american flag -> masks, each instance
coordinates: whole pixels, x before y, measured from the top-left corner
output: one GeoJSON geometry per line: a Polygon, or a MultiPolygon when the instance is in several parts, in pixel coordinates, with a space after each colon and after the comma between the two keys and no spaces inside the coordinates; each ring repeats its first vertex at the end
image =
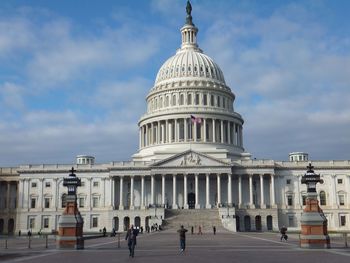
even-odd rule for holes
{"type": "Polygon", "coordinates": [[[200,117],[196,117],[193,115],[191,115],[191,121],[194,123],[198,123],[198,124],[202,123],[202,119],[200,117]]]}

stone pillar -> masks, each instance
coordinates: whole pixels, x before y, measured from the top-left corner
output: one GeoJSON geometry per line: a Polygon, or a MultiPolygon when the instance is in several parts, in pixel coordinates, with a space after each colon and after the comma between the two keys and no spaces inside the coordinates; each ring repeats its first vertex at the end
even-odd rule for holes
{"type": "Polygon", "coordinates": [[[265,202],[264,199],[264,181],[263,174],[260,174],[260,192],[261,196],[260,201],[260,208],[266,208],[265,202]]]}
{"type": "Polygon", "coordinates": [[[275,189],[274,176],[275,175],[271,174],[271,196],[270,198],[272,207],[274,208],[276,207],[275,196],[275,189]]]}
{"type": "MultiPolygon", "coordinates": [[[[9,211],[10,209],[10,188],[11,186],[10,181],[7,181],[7,185],[6,198],[6,207],[9,211]]],[[[43,194],[42,192],[41,194],[43,194]]]]}
{"type": "Polygon", "coordinates": [[[207,209],[211,209],[210,198],[210,178],[209,176],[211,175],[207,174],[206,175],[206,207],[207,209]]]}
{"type": "Polygon", "coordinates": [[[165,176],[163,173],[161,177],[162,177],[162,206],[165,207],[165,176]]]}
{"type": "Polygon", "coordinates": [[[212,123],[213,135],[213,142],[216,142],[216,127],[215,123],[216,123],[215,119],[212,119],[212,123]]]}
{"type": "Polygon", "coordinates": [[[334,208],[338,208],[339,206],[337,194],[336,184],[337,185],[336,179],[336,175],[334,174],[331,175],[332,179],[332,203],[333,201],[332,207],[334,208]]]}
{"type": "Polygon", "coordinates": [[[103,184],[103,188],[102,199],[103,197],[102,203],[103,207],[106,207],[106,178],[101,178],[102,184],[103,184]]]}
{"type": "Polygon", "coordinates": [[[179,135],[178,128],[178,123],[176,118],[174,121],[174,134],[175,132],[174,137],[174,141],[176,142],[180,141],[178,139],[179,135]]]}
{"type": "Polygon", "coordinates": [[[240,175],[242,174],[238,175],[238,207],[241,208],[243,206],[242,201],[242,175],[240,175]]]}
{"type": "Polygon", "coordinates": [[[231,127],[230,126],[231,122],[228,121],[227,124],[227,136],[228,136],[227,140],[228,144],[231,144],[231,127]]]}
{"type": "Polygon", "coordinates": [[[255,208],[255,206],[253,202],[253,185],[252,181],[253,177],[253,174],[249,174],[249,199],[250,197],[249,203],[249,207],[251,208],[255,208]]]}
{"type": "Polygon", "coordinates": [[[195,207],[196,209],[200,209],[199,198],[199,187],[198,176],[200,175],[196,174],[195,175],[195,207]]]}
{"type": "Polygon", "coordinates": [[[164,142],[167,143],[169,142],[169,122],[167,118],[166,121],[164,132],[164,142]]]}
{"type": "MultiPolygon", "coordinates": [[[[38,188],[39,188],[38,203],[38,208],[41,210],[43,210],[43,199],[44,199],[43,195],[44,193],[43,188],[44,182],[43,184],[44,179],[42,178],[39,179],[39,183],[38,188]]],[[[9,195],[9,190],[8,193],[9,195]]],[[[8,199],[7,202],[9,201],[8,199]]]]}
{"type": "Polygon", "coordinates": [[[161,128],[160,121],[158,121],[157,128],[157,143],[160,144],[161,142],[160,133],[161,135],[161,128]]]}
{"type": "Polygon", "coordinates": [[[228,187],[227,191],[228,195],[227,202],[228,206],[232,206],[232,174],[229,173],[228,176],[228,185],[227,185],[228,187]]]}
{"type": "Polygon", "coordinates": [[[135,206],[134,208],[134,176],[131,176],[130,179],[130,209],[133,210],[134,210],[135,206]]]}
{"type": "Polygon", "coordinates": [[[151,205],[154,205],[155,204],[154,199],[154,175],[151,175],[151,205]]]}
{"type": "Polygon", "coordinates": [[[115,179],[116,178],[112,177],[110,179],[110,184],[111,188],[110,193],[111,191],[111,197],[110,204],[113,210],[115,209],[115,179]]]}
{"type": "Polygon", "coordinates": [[[176,174],[173,174],[173,202],[172,207],[173,209],[177,209],[178,208],[177,201],[176,183],[176,174]]]}
{"type": "Polygon", "coordinates": [[[141,176],[141,209],[145,209],[144,193],[144,187],[145,183],[144,183],[145,181],[144,176],[141,176]]]}
{"type": "Polygon", "coordinates": [[[224,143],[224,129],[223,120],[221,120],[221,132],[220,130],[221,134],[221,143],[224,143]]]}
{"type": "Polygon", "coordinates": [[[184,174],[184,209],[188,209],[189,208],[188,204],[188,200],[187,197],[188,199],[187,188],[187,174],[184,174]]]}
{"type": "Polygon", "coordinates": [[[184,142],[187,142],[188,135],[187,130],[187,119],[185,118],[183,119],[184,123],[184,142]]]}
{"type": "Polygon", "coordinates": [[[142,146],[142,129],[140,126],[139,131],[139,147],[141,150],[142,146]]]}
{"type": "Polygon", "coordinates": [[[207,137],[206,122],[206,118],[203,118],[204,121],[203,122],[204,127],[203,134],[204,138],[203,139],[204,142],[207,142],[207,137]]]}
{"type": "Polygon", "coordinates": [[[221,187],[220,174],[217,174],[217,207],[220,207],[221,205],[221,187]]]}
{"type": "Polygon", "coordinates": [[[58,180],[59,180],[58,178],[54,178],[53,181],[54,181],[53,190],[54,188],[53,201],[53,206],[55,209],[56,212],[59,206],[59,185],[58,180]]]}
{"type": "Polygon", "coordinates": [[[121,175],[120,180],[120,191],[119,210],[124,210],[123,195],[123,178],[121,175]]]}
{"type": "Polygon", "coordinates": [[[150,140],[150,144],[153,145],[154,143],[154,124],[152,121],[151,126],[151,131],[150,136],[151,136],[150,140]]]}
{"type": "Polygon", "coordinates": [[[90,177],[89,179],[88,177],[88,186],[89,184],[87,199],[88,203],[87,205],[89,210],[91,211],[92,209],[92,179],[94,179],[90,177]]]}

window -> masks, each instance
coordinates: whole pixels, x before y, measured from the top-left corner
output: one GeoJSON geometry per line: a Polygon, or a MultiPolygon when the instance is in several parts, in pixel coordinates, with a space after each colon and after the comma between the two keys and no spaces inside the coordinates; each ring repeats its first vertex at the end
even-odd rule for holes
{"type": "Polygon", "coordinates": [[[46,208],[50,208],[50,198],[45,198],[44,201],[44,207],[46,208]]]}
{"type": "Polygon", "coordinates": [[[93,217],[92,220],[92,226],[93,228],[98,227],[98,218],[97,217],[93,217]]]}
{"type": "Polygon", "coordinates": [[[324,191],[321,191],[320,194],[320,205],[326,205],[326,195],[324,191]]]}
{"type": "Polygon", "coordinates": [[[51,183],[49,182],[45,182],[45,187],[47,188],[51,187],[51,183]]]}
{"type": "Polygon", "coordinates": [[[31,208],[35,208],[36,206],[36,198],[31,198],[31,208]]]}
{"type": "Polygon", "coordinates": [[[99,206],[99,198],[97,197],[93,197],[93,207],[95,208],[99,206]]]}
{"type": "Polygon", "coordinates": [[[292,206],[293,204],[293,196],[292,195],[288,195],[287,198],[287,202],[288,206],[292,206]]]}
{"type": "Polygon", "coordinates": [[[195,105],[199,105],[200,97],[200,95],[199,94],[195,94],[195,105]]]}
{"type": "Polygon", "coordinates": [[[344,206],[345,204],[345,198],[344,194],[339,194],[338,196],[339,200],[339,204],[340,206],[344,206]]]}
{"type": "Polygon", "coordinates": [[[176,104],[176,95],[173,95],[172,98],[172,105],[175,106],[176,104]]]}
{"type": "Polygon", "coordinates": [[[35,218],[30,218],[29,221],[29,228],[31,229],[35,228],[35,218]]]}
{"type": "Polygon", "coordinates": [[[67,207],[66,206],[66,201],[67,203],[66,198],[66,194],[63,194],[61,198],[62,205],[60,206],[63,208],[67,207]]]}
{"type": "Polygon", "coordinates": [[[340,218],[340,226],[346,226],[346,216],[345,215],[341,215],[340,218]]]}
{"type": "Polygon", "coordinates": [[[98,187],[99,186],[99,182],[93,182],[93,187],[98,187]]]}
{"type": "Polygon", "coordinates": [[[165,107],[168,107],[169,105],[169,98],[170,97],[166,96],[165,101],[165,107]]]}
{"type": "Polygon", "coordinates": [[[49,228],[49,217],[48,219],[47,217],[43,219],[43,228],[49,228]]]}
{"type": "Polygon", "coordinates": [[[85,205],[85,198],[83,197],[79,197],[79,208],[83,208],[85,205]]]}
{"type": "Polygon", "coordinates": [[[291,183],[291,179],[287,179],[286,182],[287,185],[290,185],[291,183]]]}
{"type": "Polygon", "coordinates": [[[182,94],[181,93],[180,98],[179,104],[182,105],[184,104],[184,95],[182,94]]]}
{"type": "Polygon", "coordinates": [[[33,188],[37,187],[37,183],[36,182],[32,182],[31,185],[32,189],[33,188]]]}
{"type": "Polygon", "coordinates": [[[221,107],[221,98],[219,95],[217,98],[217,106],[220,107],[221,107]]]}
{"type": "Polygon", "coordinates": [[[187,96],[187,103],[188,105],[192,105],[192,96],[193,95],[189,94],[187,96]]]}
{"type": "Polygon", "coordinates": [[[343,183],[343,179],[337,179],[338,184],[342,184],[343,183]]]}
{"type": "Polygon", "coordinates": [[[207,94],[204,94],[203,97],[203,104],[206,105],[207,105],[207,94]]]}
{"type": "Polygon", "coordinates": [[[302,195],[302,205],[304,205],[305,207],[306,203],[306,196],[304,195],[302,195]]]}

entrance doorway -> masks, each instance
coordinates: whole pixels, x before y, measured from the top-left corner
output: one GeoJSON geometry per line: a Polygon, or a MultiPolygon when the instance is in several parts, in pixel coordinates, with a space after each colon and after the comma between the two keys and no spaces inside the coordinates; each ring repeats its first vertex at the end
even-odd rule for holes
{"type": "Polygon", "coordinates": [[[134,225],[137,227],[140,227],[142,225],[140,224],[141,220],[140,217],[136,216],[138,217],[135,217],[134,221],[135,221],[134,225]]]}
{"type": "Polygon", "coordinates": [[[273,219],[271,215],[269,215],[269,217],[268,215],[266,219],[267,221],[267,230],[272,231],[273,229],[273,219]]]}
{"type": "Polygon", "coordinates": [[[255,223],[256,231],[260,231],[262,230],[261,217],[260,215],[259,215],[255,217],[255,223]]]}
{"type": "Polygon", "coordinates": [[[195,207],[195,194],[191,192],[191,193],[188,194],[188,205],[189,209],[194,209],[195,207]]]}
{"type": "Polygon", "coordinates": [[[118,217],[114,217],[113,220],[113,228],[116,230],[114,231],[119,231],[119,218],[118,217]]]}
{"type": "Polygon", "coordinates": [[[124,220],[124,231],[127,231],[130,227],[130,218],[129,217],[125,217],[124,220]]]}

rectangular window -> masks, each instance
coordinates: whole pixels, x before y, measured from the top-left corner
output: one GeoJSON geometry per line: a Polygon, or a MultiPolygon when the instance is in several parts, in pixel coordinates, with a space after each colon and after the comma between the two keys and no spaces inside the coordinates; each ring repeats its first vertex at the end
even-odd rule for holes
{"type": "Polygon", "coordinates": [[[287,198],[287,202],[288,206],[292,206],[293,204],[293,196],[292,195],[288,195],[287,198]]]}
{"type": "Polygon", "coordinates": [[[207,105],[207,94],[204,94],[203,97],[203,104],[206,105],[207,105]]]}
{"type": "Polygon", "coordinates": [[[195,105],[199,105],[200,99],[200,95],[199,94],[195,94],[195,105]]]}
{"type": "Polygon", "coordinates": [[[217,106],[220,107],[221,107],[221,98],[219,95],[217,98],[217,106]]]}
{"type": "Polygon", "coordinates": [[[37,183],[36,182],[32,182],[31,185],[32,189],[33,188],[37,187],[37,183]]]}
{"type": "Polygon", "coordinates": [[[342,184],[343,183],[343,179],[337,179],[338,184],[342,184]]]}
{"type": "Polygon", "coordinates": [[[287,179],[286,182],[287,185],[290,185],[291,183],[291,179],[287,179]]]}
{"type": "Polygon", "coordinates": [[[100,186],[99,185],[99,182],[93,182],[93,186],[96,187],[100,186]]]}
{"type": "Polygon", "coordinates": [[[192,105],[192,96],[193,95],[189,94],[187,96],[187,105],[192,105]]]}
{"type": "Polygon", "coordinates": [[[35,208],[36,206],[36,198],[31,198],[31,208],[35,208]]]}
{"type": "Polygon", "coordinates": [[[340,218],[340,226],[346,226],[346,216],[345,215],[341,215],[340,218]]]}
{"type": "Polygon", "coordinates": [[[43,221],[43,228],[49,228],[49,218],[44,218],[43,221]]]}
{"type": "Polygon", "coordinates": [[[46,208],[50,208],[50,198],[45,198],[44,201],[44,207],[46,208]]]}
{"type": "Polygon", "coordinates": [[[93,207],[95,208],[99,206],[99,198],[97,197],[93,197],[93,207]]]}
{"type": "Polygon", "coordinates": [[[214,95],[211,95],[210,102],[210,106],[214,106],[214,95]]]}
{"type": "Polygon", "coordinates": [[[84,197],[80,197],[79,200],[79,207],[82,208],[84,207],[85,199],[84,197]]]}
{"type": "Polygon", "coordinates": [[[339,195],[339,204],[340,206],[344,206],[345,204],[345,199],[344,195],[339,195]]]}
{"type": "Polygon", "coordinates": [[[92,220],[92,227],[94,228],[98,227],[98,218],[97,217],[93,217],[92,220]]]}
{"type": "Polygon", "coordinates": [[[29,221],[29,227],[30,229],[34,229],[35,227],[35,218],[30,218],[29,221]]]}

